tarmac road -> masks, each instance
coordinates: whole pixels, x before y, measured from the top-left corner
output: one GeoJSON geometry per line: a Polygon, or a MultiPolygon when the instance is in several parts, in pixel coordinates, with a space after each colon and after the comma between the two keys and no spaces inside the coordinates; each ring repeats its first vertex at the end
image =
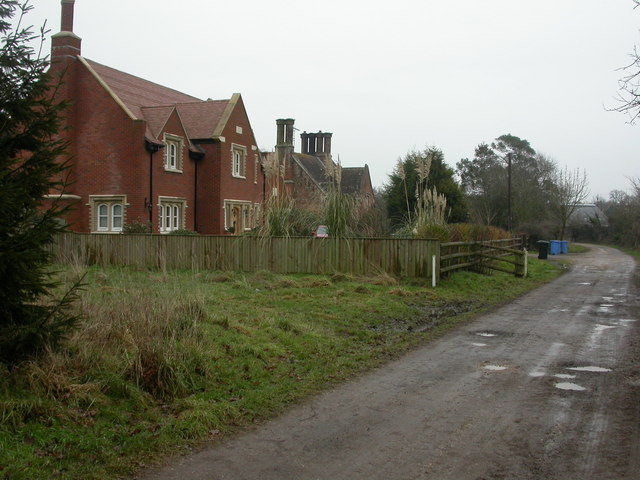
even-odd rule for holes
{"type": "Polygon", "coordinates": [[[574,267],[561,278],[505,306],[388,365],[316,397],[275,420],[188,457],[173,460],[168,465],[137,477],[144,480],[229,480],[254,479],[266,480],[407,479],[464,480],[517,479],[573,480],[578,479],[640,479],[640,305],[638,281],[634,276],[634,260],[610,248],[595,247],[588,253],[574,257],[574,267]]]}

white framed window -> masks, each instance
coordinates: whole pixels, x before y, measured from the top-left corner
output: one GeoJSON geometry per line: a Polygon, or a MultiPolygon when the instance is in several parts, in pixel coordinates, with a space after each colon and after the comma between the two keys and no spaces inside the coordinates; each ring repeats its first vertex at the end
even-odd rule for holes
{"type": "Polygon", "coordinates": [[[183,137],[165,133],[163,139],[165,145],[164,158],[164,167],[166,171],[182,173],[184,142],[183,137]]]}
{"type": "Polygon", "coordinates": [[[127,204],[125,195],[90,195],[90,200],[88,206],[90,207],[91,217],[92,232],[103,233],[117,233],[122,232],[125,221],[125,208],[127,204]]]}
{"type": "Polygon", "coordinates": [[[240,146],[241,145],[232,144],[231,152],[232,156],[232,176],[238,178],[246,178],[246,147],[240,146]]]}
{"type": "Polygon", "coordinates": [[[259,166],[258,155],[256,154],[254,154],[254,184],[258,184],[259,166]]]}
{"type": "Polygon", "coordinates": [[[159,213],[159,229],[160,233],[169,233],[169,232],[185,228],[185,218],[186,200],[180,198],[170,197],[159,197],[158,211],[159,213]]]}
{"type": "Polygon", "coordinates": [[[224,220],[225,230],[230,233],[238,234],[251,230],[257,226],[259,208],[259,204],[255,204],[249,201],[237,200],[224,200],[224,220]]]}

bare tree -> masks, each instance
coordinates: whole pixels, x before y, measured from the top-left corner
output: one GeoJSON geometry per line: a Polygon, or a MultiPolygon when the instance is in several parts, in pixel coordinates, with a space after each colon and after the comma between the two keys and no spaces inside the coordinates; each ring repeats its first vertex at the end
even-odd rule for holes
{"type": "MultiPolygon", "coordinates": [[[[627,114],[630,118],[629,123],[634,124],[637,119],[640,118],[640,53],[635,45],[632,53],[630,54],[631,62],[618,70],[628,73],[619,80],[619,90],[617,98],[619,105],[609,110],[627,114]]],[[[640,6],[640,0],[632,0],[634,4],[634,10],[640,6]]]]}
{"type": "Polygon", "coordinates": [[[551,190],[551,208],[560,226],[560,240],[564,240],[567,225],[571,216],[576,210],[579,204],[583,203],[589,194],[589,186],[586,173],[578,168],[570,172],[566,167],[564,169],[558,170],[555,177],[554,186],[551,190]]]}

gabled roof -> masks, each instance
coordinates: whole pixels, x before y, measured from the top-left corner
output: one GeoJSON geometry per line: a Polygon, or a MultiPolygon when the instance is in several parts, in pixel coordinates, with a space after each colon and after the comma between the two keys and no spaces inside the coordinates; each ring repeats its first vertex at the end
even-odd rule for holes
{"type": "Polygon", "coordinates": [[[226,109],[230,102],[229,100],[208,100],[195,103],[184,103],[176,105],[178,110],[191,139],[207,139],[216,136],[216,131],[218,126],[223,118],[226,109]]]}
{"type": "Polygon", "coordinates": [[[210,139],[220,136],[233,109],[240,98],[240,94],[234,94],[231,99],[219,100],[208,100],[204,101],[198,98],[92,61],[83,57],[78,57],[83,65],[87,68],[114,99],[133,120],[147,120],[147,136],[149,140],[156,140],[174,109],[177,110],[189,139],[210,139]]]}
{"type": "Polygon", "coordinates": [[[162,106],[158,107],[142,107],[141,110],[142,118],[147,119],[149,129],[154,138],[158,137],[169,118],[172,113],[176,108],[175,106],[162,106]]]}
{"type": "Polygon", "coordinates": [[[203,101],[197,98],[143,79],[100,64],[88,59],[84,59],[86,62],[120,100],[124,103],[131,112],[135,115],[136,119],[143,119],[141,107],[147,107],[173,105],[186,102],[203,101]]]}
{"type": "Polygon", "coordinates": [[[357,195],[361,193],[367,175],[368,167],[366,164],[364,167],[342,167],[341,188],[342,193],[346,194],[357,195]]]}
{"type": "Polygon", "coordinates": [[[329,179],[326,170],[325,162],[319,157],[311,155],[298,153],[292,153],[291,156],[294,161],[304,170],[312,181],[323,191],[328,185],[329,179]]]}

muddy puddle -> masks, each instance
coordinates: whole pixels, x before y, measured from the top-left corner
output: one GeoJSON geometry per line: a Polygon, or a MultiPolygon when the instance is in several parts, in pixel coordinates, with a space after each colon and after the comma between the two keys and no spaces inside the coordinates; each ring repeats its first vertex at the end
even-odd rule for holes
{"type": "Polygon", "coordinates": [[[579,372],[585,372],[602,373],[611,372],[612,370],[608,368],[601,367],[595,366],[584,366],[580,367],[568,367],[567,370],[569,370],[579,372]]]}
{"type": "Polygon", "coordinates": [[[472,311],[482,305],[477,302],[454,302],[437,305],[422,306],[418,305],[413,305],[416,311],[416,315],[409,319],[389,319],[381,324],[369,327],[373,330],[377,330],[403,332],[422,332],[427,331],[441,324],[445,323],[447,319],[472,311]]]}
{"type": "Polygon", "coordinates": [[[587,389],[586,388],[574,383],[570,382],[561,382],[555,384],[555,388],[562,390],[571,391],[584,391],[587,389]]]}
{"type": "Polygon", "coordinates": [[[493,371],[502,371],[507,370],[508,367],[500,365],[486,365],[482,367],[486,370],[493,371]]]}

